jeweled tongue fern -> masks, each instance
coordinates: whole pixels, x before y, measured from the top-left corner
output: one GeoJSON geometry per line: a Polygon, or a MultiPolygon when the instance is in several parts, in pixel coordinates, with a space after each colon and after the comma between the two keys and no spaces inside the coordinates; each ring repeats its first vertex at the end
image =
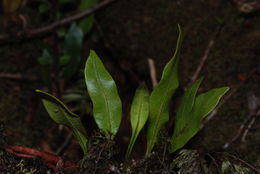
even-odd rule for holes
{"type": "Polygon", "coordinates": [[[122,106],[120,98],[118,94],[117,88],[115,83],[113,79],[109,73],[105,68],[103,64],[97,55],[94,51],[90,51],[90,54],[87,60],[85,68],[85,81],[87,86],[88,92],[93,104],[93,114],[96,122],[99,128],[109,137],[113,138],[116,134],[120,126],[121,121],[122,117],[122,106]]]}
{"type": "MultiPolygon", "coordinates": [[[[169,104],[174,93],[179,86],[178,75],[178,68],[179,56],[182,38],[182,31],[178,24],[179,33],[176,48],[174,55],[164,68],[160,82],[153,90],[150,95],[145,85],[141,85],[136,91],[131,108],[131,122],[132,134],[126,154],[126,159],[129,157],[139,134],[148,120],[147,128],[147,144],[146,157],[151,153],[158,138],[160,130],[169,119],[169,104]]],[[[122,105],[121,100],[118,94],[116,85],[113,79],[105,67],[100,59],[94,51],[90,51],[90,54],[86,62],[85,69],[85,81],[89,95],[93,103],[93,114],[96,122],[100,130],[105,134],[106,138],[113,139],[117,133],[121,123],[122,115],[122,105]]],[[[193,83],[185,92],[182,98],[175,117],[175,125],[173,134],[170,138],[169,152],[172,153],[181,148],[199,131],[201,120],[211,112],[216,106],[221,98],[229,89],[228,87],[216,88],[197,96],[197,91],[202,81],[202,78],[193,83]]],[[[88,151],[88,140],[85,128],[81,122],[80,117],[70,111],[60,100],[49,94],[39,90],[35,90],[39,94],[46,109],[52,119],[59,124],[63,124],[71,129],[75,137],[86,155],[88,151]]]]}

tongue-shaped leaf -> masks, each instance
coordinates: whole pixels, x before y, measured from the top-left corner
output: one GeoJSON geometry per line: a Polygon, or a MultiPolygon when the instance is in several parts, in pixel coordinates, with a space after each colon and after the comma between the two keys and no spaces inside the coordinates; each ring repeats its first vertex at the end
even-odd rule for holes
{"type": "Polygon", "coordinates": [[[87,86],[88,92],[93,103],[93,107],[94,117],[97,124],[100,129],[108,136],[112,138],[114,137],[118,130],[121,122],[122,106],[120,98],[118,94],[116,85],[113,79],[97,55],[94,51],[90,51],[90,54],[87,60],[85,68],[85,81],[87,86]]]}
{"type": "Polygon", "coordinates": [[[131,122],[132,134],[128,147],[126,155],[126,158],[128,158],[131,152],[137,138],[140,132],[144,126],[148,118],[149,112],[149,93],[147,89],[144,85],[141,85],[136,91],[131,107],[131,122]]]}
{"type": "Polygon", "coordinates": [[[169,117],[169,105],[171,98],[178,87],[179,83],[178,79],[178,75],[177,71],[178,67],[178,57],[180,52],[180,48],[182,39],[182,32],[180,26],[178,25],[179,30],[179,34],[175,51],[174,55],[170,61],[168,62],[163,71],[162,77],[160,81],[151,94],[149,103],[150,105],[150,113],[148,121],[147,140],[147,147],[146,156],[151,152],[154,146],[158,136],[160,130],[163,125],[168,121],[169,117]]]}

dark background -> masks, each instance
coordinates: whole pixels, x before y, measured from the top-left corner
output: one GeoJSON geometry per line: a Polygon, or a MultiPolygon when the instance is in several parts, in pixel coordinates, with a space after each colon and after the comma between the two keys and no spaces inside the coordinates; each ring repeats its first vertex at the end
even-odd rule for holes
{"type": "MultiPolygon", "coordinates": [[[[206,77],[199,91],[206,91],[212,88],[224,86],[230,86],[231,90],[237,89],[227,101],[220,107],[219,111],[188,144],[187,148],[194,148],[204,152],[219,152],[226,151],[236,155],[255,165],[259,165],[259,137],[259,120],[258,116],[248,133],[245,143],[238,139],[230,145],[228,149],[223,149],[224,144],[231,141],[238,133],[240,127],[250,115],[250,111],[248,107],[248,97],[250,92],[259,97],[260,14],[258,10],[259,4],[252,6],[252,10],[246,13],[241,8],[242,4],[251,2],[244,1],[238,6],[238,1],[210,0],[191,1],[187,0],[120,0],[99,11],[95,15],[95,20],[93,28],[85,37],[82,52],[82,62],[86,60],[89,50],[94,48],[116,81],[124,106],[124,119],[118,140],[126,144],[130,134],[129,123],[127,122],[130,104],[136,88],[141,81],[145,81],[149,89],[152,89],[147,59],[152,58],[155,62],[157,73],[159,79],[163,68],[173,54],[178,33],[176,24],[181,24],[184,34],[183,46],[181,50],[179,70],[180,89],[176,95],[176,101],[189,83],[211,41],[215,42],[199,75],[206,77]]],[[[68,134],[66,130],[58,131],[59,127],[51,121],[34,92],[35,89],[47,89],[41,80],[40,69],[37,59],[43,53],[39,46],[39,42],[51,43],[52,46],[59,43],[61,39],[53,31],[35,38],[29,39],[10,38],[5,40],[1,40],[0,51],[0,119],[4,127],[9,145],[19,145],[40,148],[47,151],[54,152],[58,149],[68,134]],[[27,78],[36,76],[37,80],[20,78],[10,78],[5,74],[20,74],[27,78]]],[[[25,15],[28,22],[28,28],[34,28],[46,25],[53,21],[50,15],[42,16],[32,10],[34,5],[29,2],[16,13],[25,15]]],[[[71,159],[80,159],[82,154],[74,139],[64,153],[71,159]]],[[[2,22],[1,34],[5,34],[11,31],[15,33],[21,30],[20,22],[12,22],[5,25],[2,22]]],[[[73,87],[76,81],[84,79],[80,70],[71,80],[65,83],[65,89],[73,87]]],[[[71,9],[67,7],[64,13],[68,15],[76,13],[72,5],[71,9]]],[[[171,115],[174,116],[174,103],[171,107],[171,115]]],[[[2,12],[2,20],[5,19],[6,14],[2,12]]],[[[122,151],[126,148],[122,145],[122,151]]],[[[84,67],[83,62],[80,68],[84,67]]]]}

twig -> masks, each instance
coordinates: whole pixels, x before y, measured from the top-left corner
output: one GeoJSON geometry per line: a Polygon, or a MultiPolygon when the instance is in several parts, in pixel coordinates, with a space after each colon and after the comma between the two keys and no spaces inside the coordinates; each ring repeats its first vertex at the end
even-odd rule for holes
{"type": "Polygon", "coordinates": [[[107,146],[103,145],[99,152],[97,157],[95,161],[95,169],[93,174],[96,174],[96,172],[98,168],[98,162],[100,161],[102,153],[103,153],[106,147],[107,146]]]}
{"type": "Polygon", "coordinates": [[[244,124],[241,124],[239,129],[236,135],[228,142],[223,146],[223,149],[226,149],[234,142],[240,137],[243,132],[245,132],[245,128],[246,126],[250,121],[253,117],[251,114],[243,123],[244,124]]]}
{"type": "Polygon", "coordinates": [[[23,38],[31,38],[41,34],[49,32],[57,28],[65,25],[91,15],[92,14],[105,7],[113,2],[117,1],[115,0],[107,0],[100,2],[100,3],[92,8],[74,15],[63,19],[52,23],[46,26],[35,29],[27,30],[20,31],[14,34],[8,34],[0,35],[0,40],[6,40],[12,38],[18,39],[23,38]]]}
{"type": "Polygon", "coordinates": [[[229,99],[234,95],[237,91],[238,90],[249,80],[256,71],[256,69],[253,69],[249,74],[246,79],[241,82],[238,86],[234,88],[225,96],[223,98],[218,105],[211,113],[210,115],[205,118],[201,126],[201,130],[205,125],[206,123],[214,117],[217,113],[220,107],[225,104],[228,100],[229,99]]]}
{"type": "Polygon", "coordinates": [[[246,137],[249,131],[254,123],[256,119],[256,116],[260,115],[260,102],[259,98],[255,96],[253,92],[249,92],[248,95],[248,103],[249,113],[250,113],[246,120],[243,123],[240,127],[237,133],[231,140],[232,141],[227,142],[223,147],[225,149],[229,147],[231,143],[232,143],[238,139],[241,135],[241,142],[245,142],[246,137]]]}
{"type": "Polygon", "coordinates": [[[252,117],[250,122],[249,123],[242,136],[241,141],[244,142],[245,142],[246,137],[249,131],[253,125],[256,119],[256,117],[260,115],[260,98],[257,97],[253,92],[249,92],[248,97],[248,107],[251,115],[253,115],[253,117],[252,117]]]}
{"type": "Polygon", "coordinates": [[[18,146],[7,146],[3,148],[8,152],[16,155],[17,156],[18,156],[26,158],[34,158],[39,157],[43,159],[51,168],[55,169],[56,164],[60,161],[63,160],[64,164],[64,167],[77,167],[77,163],[76,165],[73,161],[65,160],[61,157],[57,155],[40,150],[26,147],[18,146]]]}
{"type": "Polygon", "coordinates": [[[153,88],[157,85],[158,81],[157,82],[156,69],[155,64],[153,59],[149,58],[148,59],[148,64],[150,72],[150,77],[152,82],[153,88]]]}
{"type": "Polygon", "coordinates": [[[243,160],[234,156],[235,155],[227,154],[226,155],[234,159],[235,160],[236,160],[243,164],[249,168],[254,171],[258,174],[260,173],[260,171],[256,168],[253,166],[249,164],[243,160]]]}
{"type": "Polygon", "coordinates": [[[158,154],[157,157],[162,167],[164,168],[165,172],[167,172],[167,174],[169,174],[170,173],[166,165],[165,164],[165,157],[167,146],[165,143],[164,148],[162,159],[161,160],[158,154]]]}
{"type": "Polygon", "coordinates": [[[210,52],[213,47],[215,43],[214,39],[210,39],[210,42],[209,40],[208,44],[207,48],[206,48],[203,56],[200,61],[200,63],[191,79],[191,83],[195,81],[198,77],[208,57],[210,52]]]}
{"type": "Polygon", "coordinates": [[[211,50],[215,44],[215,40],[219,35],[224,26],[223,24],[220,24],[217,28],[214,34],[211,39],[210,39],[202,57],[200,61],[200,63],[197,68],[194,74],[191,79],[190,83],[194,82],[198,77],[205,63],[208,58],[209,54],[211,50]]]}
{"type": "Polygon", "coordinates": [[[56,154],[58,155],[62,155],[62,154],[67,146],[68,146],[72,139],[73,135],[72,133],[69,133],[62,145],[57,149],[56,154]]]}
{"type": "Polygon", "coordinates": [[[207,153],[206,155],[210,158],[211,158],[211,159],[213,162],[216,168],[218,174],[221,174],[221,171],[219,171],[219,167],[216,160],[211,154],[207,153]]]}
{"type": "Polygon", "coordinates": [[[39,79],[35,76],[25,76],[21,74],[16,74],[4,73],[0,73],[0,78],[10,79],[15,80],[24,80],[35,81],[39,79]]]}
{"type": "Polygon", "coordinates": [[[252,119],[251,120],[245,130],[241,138],[241,142],[245,142],[246,138],[247,135],[249,131],[253,125],[256,119],[256,117],[254,116],[250,118],[252,119]]]}

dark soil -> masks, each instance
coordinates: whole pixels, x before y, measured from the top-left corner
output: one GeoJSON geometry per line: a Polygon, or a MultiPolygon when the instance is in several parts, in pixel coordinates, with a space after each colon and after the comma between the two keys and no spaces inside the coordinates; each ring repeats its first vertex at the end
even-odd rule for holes
{"type": "MultiPolygon", "coordinates": [[[[171,108],[172,122],[174,118],[174,110],[180,96],[189,83],[211,39],[215,42],[200,75],[206,77],[199,91],[203,92],[215,87],[230,86],[231,90],[240,87],[225,103],[214,117],[205,126],[184,148],[193,149],[194,158],[199,158],[194,164],[201,160],[200,169],[202,171],[204,162],[207,169],[212,168],[218,173],[226,156],[217,153],[227,152],[256,167],[260,167],[260,151],[259,114],[250,129],[244,142],[238,139],[226,149],[222,147],[237,134],[240,127],[250,115],[250,111],[248,107],[248,94],[253,92],[255,96],[260,96],[259,90],[260,20],[260,14],[259,10],[248,13],[240,12],[236,3],[229,1],[202,0],[196,1],[180,0],[176,1],[168,0],[121,0],[100,11],[96,15],[94,29],[86,36],[82,53],[85,60],[89,49],[94,49],[102,59],[116,81],[124,106],[124,119],[116,142],[109,142],[98,139],[93,140],[93,156],[89,156],[78,163],[82,166],[81,173],[90,173],[95,169],[97,174],[106,171],[113,173],[128,172],[122,163],[124,154],[131,133],[128,119],[130,106],[135,89],[141,81],[145,81],[149,88],[152,88],[147,61],[150,57],[155,61],[158,79],[164,66],[173,54],[178,33],[176,24],[180,24],[184,32],[184,39],[180,58],[179,73],[181,88],[176,95],[171,108]],[[95,154],[102,145],[105,149],[99,157],[95,154]],[[95,161],[101,157],[105,160],[95,161]],[[247,79],[246,83],[242,82],[247,79]]],[[[0,74],[21,74],[26,78],[17,79],[0,76],[0,120],[4,126],[4,136],[0,137],[0,145],[18,145],[37,148],[53,153],[59,149],[69,134],[67,128],[59,128],[48,116],[34,92],[35,89],[47,88],[41,78],[41,69],[36,59],[42,54],[43,43],[50,43],[54,45],[61,40],[51,34],[43,37],[30,40],[13,40],[0,43],[0,74]],[[24,80],[32,76],[36,76],[37,80],[24,80]]],[[[186,167],[193,166],[193,163],[185,164],[176,163],[171,170],[163,163],[170,163],[173,158],[172,156],[163,156],[163,150],[153,155],[150,159],[142,160],[145,147],[145,132],[143,132],[136,145],[132,156],[135,160],[129,162],[129,173],[175,173],[182,165],[186,167]],[[162,164],[161,159],[165,160],[162,164]]],[[[0,173],[13,173],[20,170],[29,171],[34,169],[45,174],[48,169],[40,159],[24,159],[0,150],[0,173]]],[[[63,156],[74,161],[82,160],[83,155],[76,141],[73,139],[64,151],[63,156]]],[[[29,27],[40,26],[49,22],[52,18],[46,17],[42,18],[28,7],[22,13],[27,13],[30,23],[29,27]],[[43,19],[43,24],[37,19],[43,19]]],[[[66,89],[72,88],[79,81],[83,79],[80,73],[70,81],[66,82],[66,89]]],[[[91,105],[89,104],[83,118],[86,124],[93,121],[91,115],[91,105]]],[[[92,124],[88,127],[90,134],[94,134],[96,125],[92,124]]],[[[9,31],[8,27],[1,27],[1,34],[9,31]]],[[[82,104],[90,103],[86,96],[82,104]]],[[[21,26],[17,25],[15,29],[19,30],[21,26]]],[[[169,132],[172,128],[169,123],[169,132]]],[[[82,87],[85,82],[80,82],[82,87]]],[[[204,168],[204,172],[208,170],[204,168]]]]}
{"type": "Polygon", "coordinates": [[[0,151],[0,173],[7,174],[45,174],[52,171],[44,164],[44,162],[39,158],[33,159],[21,158],[9,153],[2,149],[0,151]]]}

